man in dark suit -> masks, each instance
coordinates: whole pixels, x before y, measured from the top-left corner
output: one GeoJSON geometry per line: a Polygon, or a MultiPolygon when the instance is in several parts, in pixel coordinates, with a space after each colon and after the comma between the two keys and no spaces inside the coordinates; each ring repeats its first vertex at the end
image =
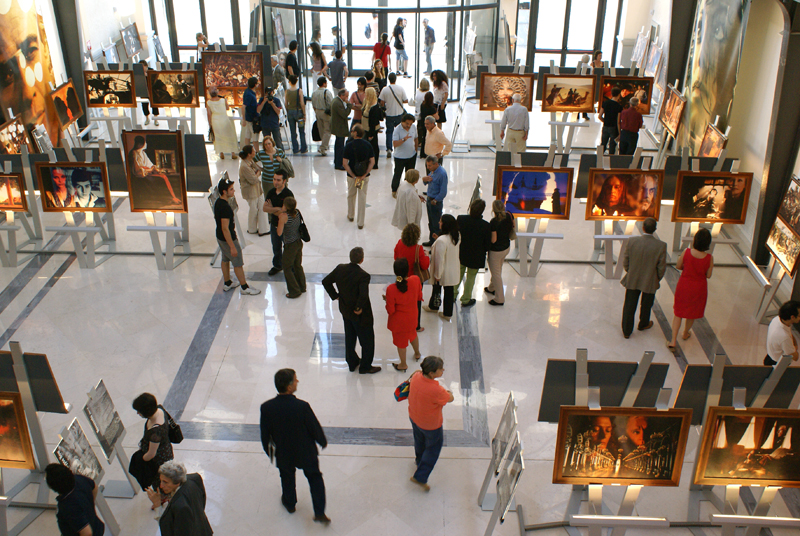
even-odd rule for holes
{"type": "Polygon", "coordinates": [[[461,242],[459,251],[460,263],[460,280],[464,280],[464,276],[466,271],[466,278],[461,299],[461,307],[471,307],[477,302],[473,297],[473,288],[478,271],[484,268],[486,263],[486,256],[490,248],[492,232],[490,223],[483,219],[483,213],[487,204],[481,199],[477,199],[469,206],[469,214],[457,216],[458,227],[461,234],[461,242]]]}
{"type": "Polygon", "coordinates": [[[282,369],[275,373],[274,382],[279,394],[274,398],[262,404],[260,425],[262,445],[267,454],[276,458],[276,465],[280,472],[282,491],[281,502],[289,513],[294,513],[297,500],[295,478],[295,468],[302,468],[309,483],[314,511],[314,521],[329,524],[330,520],[325,514],[325,485],[319,468],[317,443],[324,449],[327,445],[325,434],[310,405],[294,396],[299,382],[294,369],[282,369]]]}
{"type": "Polygon", "coordinates": [[[343,164],[343,157],[345,142],[350,133],[348,117],[353,105],[348,102],[349,91],[343,88],[338,90],[337,96],[333,101],[331,105],[331,134],[336,136],[334,148],[334,163],[335,169],[345,171],[343,164]]]}
{"type": "Polygon", "coordinates": [[[643,331],[652,327],[654,322],[650,320],[651,309],[655,298],[655,294],[666,271],[666,258],[667,248],[666,243],[652,236],[658,226],[655,218],[646,218],[643,224],[643,235],[628,239],[623,257],[623,266],[627,274],[622,278],[621,283],[626,289],[625,299],[622,318],[622,329],[625,339],[629,338],[633,330],[634,318],[640,295],[642,296],[638,330],[643,331]]]}
{"type": "Polygon", "coordinates": [[[322,283],[332,300],[339,300],[339,309],[343,316],[345,332],[346,358],[350,371],[354,371],[359,366],[359,374],[372,374],[380,371],[382,367],[372,366],[374,354],[374,334],[373,325],[374,321],[369,296],[370,275],[359,266],[364,260],[364,250],[357,246],[350,251],[350,264],[339,264],[334,270],[323,279],[322,283]],[[355,350],[356,340],[361,344],[362,354],[360,360],[355,350]]]}
{"type": "MultiPolygon", "coordinates": [[[[159,469],[161,491],[170,498],[165,509],[160,518],[159,523],[160,532],[162,536],[180,536],[184,535],[203,536],[213,536],[213,531],[204,511],[206,504],[206,494],[202,478],[198,473],[187,474],[183,465],[171,460],[161,465],[159,469]]],[[[161,494],[148,489],[148,495],[155,508],[161,505],[161,494]]]]}

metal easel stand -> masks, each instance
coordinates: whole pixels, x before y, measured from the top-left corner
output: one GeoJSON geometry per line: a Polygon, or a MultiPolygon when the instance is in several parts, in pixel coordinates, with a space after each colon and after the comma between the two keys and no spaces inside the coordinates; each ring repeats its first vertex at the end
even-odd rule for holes
{"type": "Polygon", "coordinates": [[[762,288],[762,296],[755,314],[755,317],[760,324],[768,324],[770,317],[775,316],[778,311],[770,308],[782,283],[789,275],[776,260],[772,256],[766,275],[761,269],[749,256],[745,256],[744,260],[747,267],[753,277],[762,288]],[[777,268],[777,277],[773,276],[777,268]]]}
{"type": "MultiPolygon", "coordinates": [[[[109,108],[104,107],[102,108],[90,108],[92,115],[88,116],[91,128],[93,123],[103,126],[107,135],[112,148],[117,148],[121,146],[119,142],[123,130],[132,130],[134,121],[132,117],[127,114],[125,108],[121,107],[116,108],[116,115],[112,115],[109,108]]],[[[105,70],[110,70],[107,61],[103,55],[101,61],[105,70]]],[[[126,62],[120,62],[117,67],[120,72],[125,70],[126,62]]],[[[135,116],[135,108],[131,108],[131,116],[135,116]]]]}
{"type": "Polygon", "coordinates": [[[154,212],[145,212],[147,225],[143,226],[128,226],[126,231],[133,232],[149,232],[154,251],[155,259],[159,270],[172,270],[187,260],[190,252],[188,241],[184,242],[181,238],[182,233],[185,231],[184,227],[178,225],[175,219],[175,212],[166,212],[166,224],[163,226],[156,225],[154,212]],[[166,233],[166,239],[165,249],[162,249],[159,233],[166,233]],[[177,262],[175,258],[174,251],[177,246],[183,248],[182,255],[179,256],[177,262]]]}
{"type": "Polygon", "coordinates": [[[480,490],[477,502],[483,511],[493,511],[497,501],[497,494],[487,494],[491,481],[499,475],[501,463],[508,453],[512,438],[517,430],[518,422],[516,411],[517,405],[512,391],[510,392],[496,431],[491,443],[491,454],[490,463],[480,490]]]}
{"type": "Polygon", "coordinates": [[[524,536],[525,529],[524,522],[524,513],[521,506],[514,507],[514,497],[521,475],[524,471],[523,448],[519,432],[515,431],[512,435],[513,439],[508,443],[508,455],[496,485],[497,494],[491,518],[487,526],[484,536],[491,536],[498,522],[504,523],[508,512],[514,510],[518,515],[519,535],[524,536]]]}

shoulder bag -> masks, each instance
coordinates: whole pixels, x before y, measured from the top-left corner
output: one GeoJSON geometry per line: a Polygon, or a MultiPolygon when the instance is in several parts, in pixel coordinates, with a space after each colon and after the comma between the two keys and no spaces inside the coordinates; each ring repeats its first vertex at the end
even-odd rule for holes
{"type": "Polygon", "coordinates": [[[405,113],[405,109],[403,104],[397,97],[390,84],[389,86],[387,86],[392,94],[395,100],[401,108],[405,113]]]}
{"type": "Polygon", "coordinates": [[[410,381],[413,376],[420,371],[415,371],[409,378],[403,382],[396,388],[394,392],[394,396],[397,402],[401,402],[407,399],[409,395],[410,389],[410,381]]]}
{"type": "Polygon", "coordinates": [[[290,161],[286,156],[283,156],[279,164],[277,169],[283,170],[287,175],[288,178],[295,178],[295,172],[293,166],[290,161]]]}
{"type": "Polygon", "coordinates": [[[511,217],[512,227],[509,233],[509,239],[512,240],[516,240],[517,238],[517,234],[515,229],[515,225],[513,217],[509,215],[510,219],[511,217]]]}
{"type": "Polygon", "coordinates": [[[421,282],[424,282],[430,279],[430,269],[421,269],[419,258],[419,251],[421,246],[417,245],[416,244],[415,259],[412,271],[413,274],[419,277],[421,282]]]}
{"type": "Polygon", "coordinates": [[[168,438],[172,444],[178,444],[182,442],[184,438],[182,432],[180,425],[176,422],[163,406],[159,405],[158,407],[164,412],[165,418],[168,425],[168,438]]]}
{"type": "Polygon", "coordinates": [[[310,242],[310,235],[301,213],[298,209],[298,214],[300,219],[300,223],[298,231],[300,237],[303,242],[310,242]]]}

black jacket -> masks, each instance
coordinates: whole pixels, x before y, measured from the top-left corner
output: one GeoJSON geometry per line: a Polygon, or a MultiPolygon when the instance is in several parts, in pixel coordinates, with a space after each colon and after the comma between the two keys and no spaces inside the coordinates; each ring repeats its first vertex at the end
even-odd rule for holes
{"type": "Polygon", "coordinates": [[[458,226],[461,237],[461,243],[459,251],[459,256],[460,264],[468,268],[477,269],[483,269],[485,266],[487,253],[491,245],[491,225],[481,217],[477,218],[469,215],[459,215],[457,219],[458,226]]]}
{"type": "Polygon", "coordinates": [[[331,298],[339,301],[339,310],[344,318],[355,321],[364,326],[373,324],[374,320],[369,297],[369,285],[371,276],[357,264],[350,263],[339,265],[329,274],[322,281],[324,287],[331,298]],[[353,312],[359,308],[363,310],[359,316],[353,312]]]}
{"type": "Polygon", "coordinates": [[[213,531],[204,511],[206,503],[206,494],[202,478],[198,473],[187,474],[187,481],[182,484],[170,501],[160,519],[159,524],[162,536],[211,536],[213,531]]]}
{"type": "Polygon", "coordinates": [[[267,452],[270,439],[275,443],[275,451],[276,463],[277,467],[296,467],[301,468],[315,465],[318,453],[316,443],[323,447],[327,447],[327,441],[323,430],[313,411],[308,403],[289,394],[280,394],[274,398],[262,404],[260,426],[263,449],[267,452]]]}

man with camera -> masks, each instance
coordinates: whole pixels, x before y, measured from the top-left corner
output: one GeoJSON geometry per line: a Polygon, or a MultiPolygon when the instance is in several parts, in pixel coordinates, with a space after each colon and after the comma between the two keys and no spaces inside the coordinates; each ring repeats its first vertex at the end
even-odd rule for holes
{"type": "Polygon", "coordinates": [[[276,148],[283,149],[282,141],[280,131],[280,111],[282,107],[281,102],[274,95],[274,87],[265,88],[264,96],[258,104],[257,109],[258,113],[261,114],[261,127],[264,136],[271,135],[275,143],[276,148]]]}

